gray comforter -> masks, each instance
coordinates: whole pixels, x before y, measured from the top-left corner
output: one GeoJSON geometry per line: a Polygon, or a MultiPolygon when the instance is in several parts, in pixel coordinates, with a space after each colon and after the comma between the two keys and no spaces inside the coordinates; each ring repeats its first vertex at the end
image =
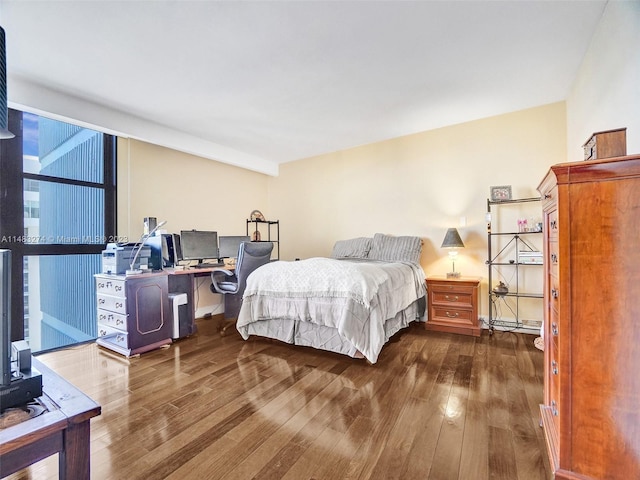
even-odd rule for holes
{"type": "Polygon", "coordinates": [[[253,322],[278,319],[306,322],[336,329],[341,336],[348,341],[371,362],[375,363],[386,340],[384,326],[385,321],[393,317],[425,294],[424,273],[420,265],[407,262],[386,262],[367,260],[339,260],[327,258],[312,258],[307,260],[292,262],[278,261],[261,267],[249,276],[237,324],[238,330],[246,340],[249,336],[247,325],[253,322]]]}

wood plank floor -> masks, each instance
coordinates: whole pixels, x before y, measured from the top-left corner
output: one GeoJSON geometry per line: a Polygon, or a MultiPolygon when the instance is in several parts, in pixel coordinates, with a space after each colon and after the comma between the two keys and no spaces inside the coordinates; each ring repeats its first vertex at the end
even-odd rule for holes
{"type": "MultiPolygon", "coordinates": [[[[91,479],[387,479],[480,480],[485,479],[532,480],[549,478],[544,443],[538,420],[538,405],[542,402],[543,354],[533,346],[534,336],[496,331],[492,337],[485,331],[480,338],[426,331],[417,323],[395,336],[383,350],[376,365],[338,355],[257,338],[243,341],[235,330],[223,338],[217,334],[217,319],[198,320],[199,334],[137,358],[127,359],[90,344],[41,355],[39,359],[102,405],[102,415],[91,421],[91,479]]],[[[57,455],[9,477],[13,480],[57,478],[57,455]]]]}

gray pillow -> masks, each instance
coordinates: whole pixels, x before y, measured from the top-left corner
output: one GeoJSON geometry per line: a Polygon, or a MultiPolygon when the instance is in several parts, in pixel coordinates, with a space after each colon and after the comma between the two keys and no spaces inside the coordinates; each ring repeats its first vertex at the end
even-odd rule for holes
{"type": "Polygon", "coordinates": [[[420,237],[410,236],[394,236],[376,233],[373,238],[373,242],[369,256],[370,259],[392,262],[401,261],[419,263],[422,244],[420,237]]]}
{"type": "Polygon", "coordinates": [[[335,243],[331,256],[333,258],[367,258],[371,248],[372,238],[368,237],[360,237],[346,240],[340,240],[335,243]]]}

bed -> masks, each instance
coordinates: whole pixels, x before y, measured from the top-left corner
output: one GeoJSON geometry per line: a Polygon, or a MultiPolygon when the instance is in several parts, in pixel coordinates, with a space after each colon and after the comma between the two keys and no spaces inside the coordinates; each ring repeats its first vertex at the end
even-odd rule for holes
{"type": "Polygon", "coordinates": [[[359,358],[365,357],[372,364],[377,362],[380,352],[392,335],[424,316],[426,287],[424,273],[419,263],[422,242],[419,237],[376,234],[372,237],[360,237],[336,242],[330,258],[317,257],[299,261],[279,261],[264,265],[249,275],[236,327],[246,341],[252,335],[266,337],[297,345],[308,346],[359,358]]]}

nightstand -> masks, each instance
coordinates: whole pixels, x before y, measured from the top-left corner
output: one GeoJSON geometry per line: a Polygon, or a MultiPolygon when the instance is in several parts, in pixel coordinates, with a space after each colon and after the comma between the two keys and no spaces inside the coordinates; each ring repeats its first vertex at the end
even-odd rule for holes
{"type": "Polygon", "coordinates": [[[455,333],[477,336],[481,335],[481,324],[478,316],[479,288],[480,278],[474,277],[468,277],[448,278],[444,276],[434,276],[426,278],[428,303],[427,307],[428,313],[428,320],[424,326],[428,330],[455,333]]]}

